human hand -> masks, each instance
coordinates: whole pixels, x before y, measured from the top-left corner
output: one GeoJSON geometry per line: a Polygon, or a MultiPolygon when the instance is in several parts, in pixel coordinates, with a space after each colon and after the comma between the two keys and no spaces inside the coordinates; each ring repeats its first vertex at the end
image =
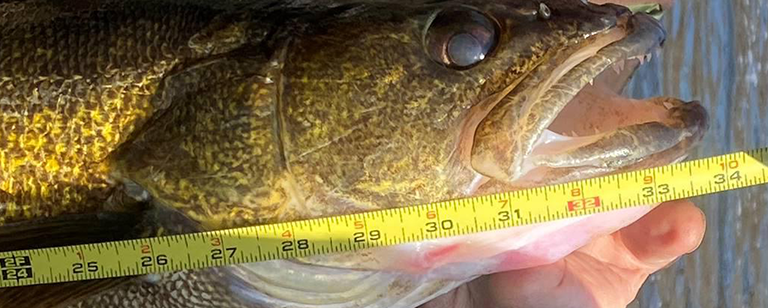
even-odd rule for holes
{"type": "Polygon", "coordinates": [[[595,239],[591,243],[553,264],[521,270],[498,273],[481,277],[451,292],[426,303],[422,308],[532,308],[551,307],[608,308],[625,307],[633,300],[643,283],[649,275],[664,268],[682,255],[694,251],[702,242],[706,223],[704,213],[689,201],[674,201],[659,206],[634,223],[610,235],[595,239]]]}

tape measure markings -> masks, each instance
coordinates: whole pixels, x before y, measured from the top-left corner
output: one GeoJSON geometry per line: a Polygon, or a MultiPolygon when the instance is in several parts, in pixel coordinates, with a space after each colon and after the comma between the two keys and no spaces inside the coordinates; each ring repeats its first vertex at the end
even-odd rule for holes
{"type": "Polygon", "coordinates": [[[0,287],[6,287],[138,275],[166,271],[174,271],[305,256],[322,253],[340,252],[448,237],[572,218],[742,188],[767,183],[768,147],[746,152],[738,152],[659,167],[548,186],[484,196],[354,214],[234,229],[141,239],[7,252],[0,253],[0,287]]]}

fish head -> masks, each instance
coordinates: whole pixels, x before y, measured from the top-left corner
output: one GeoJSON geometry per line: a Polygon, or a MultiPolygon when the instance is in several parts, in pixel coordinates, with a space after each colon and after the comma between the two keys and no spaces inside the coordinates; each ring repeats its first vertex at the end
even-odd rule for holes
{"type": "Polygon", "coordinates": [[[420,4],[372,5],[351,9],[340,16],[317,21],[304,32],[293,31],[280,59],[284,66],[280,106],[287,166],[308,197],[332,205],[327,213],[300,211],[313,216],[436,201],[455,197],[557,183],[639,166],[654,154],[654,162],[663,163],[679,159],[706,129],[706,114],[698,103],[686,104],[674,99],[657,98],[647,102],[624,99],[618,96],[637,62],[662,45],[666,34],[657,21],[644,14],[634,14],[624,6],[590,4],[579,1],[434,1],[420,4]],[[653,134],[646,125],[663,122],[653,134]],[[600,155],[604,153],[630,152],[634,155],[600,155]]]}

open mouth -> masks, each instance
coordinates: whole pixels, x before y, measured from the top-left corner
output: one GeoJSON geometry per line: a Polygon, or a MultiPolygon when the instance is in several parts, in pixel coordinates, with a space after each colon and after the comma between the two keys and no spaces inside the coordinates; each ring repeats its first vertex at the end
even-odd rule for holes
{"type": "MultiPolygon", "coordinates": [[[[548,127],[549,131],[572,137],[593,135],[614,130],[620,127],[652,121],[662,121],[667,110],[661,106],[652,105],[642,100],[634,100],[620,96],[621,92],[637,68],[652,59],[654,54],[659,54],[664,37],[663,29],[653,19],[646,15],[638,15],[627,23],[634,30],[630,34],[617,41],[611,41],[615,35],[608,33],[591,46],[574,53],[561,67],[573,67],[553,85],[549,86],[547,90],[559,94],[561,100],[569,100],[548,127]],[[578,61],[597,47],[602,47],[598,52],[577,64],[573,63],[578,61]],[[575,96],[569,95],[575,90],[579,91],[575,96]],[[604,41],[612,42],[604,47],[604,41]]],[[[615,28],[615,32],[624,30],[615,28]]],[[[555,100],[558,95],[551,95],[555,100]]]]}
{"type": "Polygon", "coordinates": [[[707,127],[706,111],[696,102],[686,103],[673,98],[656,98],[638,100],[622,97],[620,93],[637,67],[653,58],[665,39],[665,32],[656,20],[645,14],[630,15],[617,27],[595,36],[592,42],[570,54],[555,67],[539,68],[514,88],[526,93],[511,89],[488,113],[477,128],[471,158],[473,168],[484,175],[518,186],[529,186],[542,183],[555,183],[630,169],[675,162],[684,158],[689,148],[700,139],[707,127]]]}

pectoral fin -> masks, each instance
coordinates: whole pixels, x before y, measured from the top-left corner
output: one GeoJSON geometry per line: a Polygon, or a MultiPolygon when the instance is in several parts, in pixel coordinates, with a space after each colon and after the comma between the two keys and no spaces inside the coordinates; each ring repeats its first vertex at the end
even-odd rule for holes
{"type": "Polygon", "coordinates": [[[119,286],[130,281],[131,278],[112,278],[90,281],[65,283],[48,285],[40,285],[3,289],[0,293],[0,307],[48,308],[60,308],[67,307],[86,296],[90,295],[119,286]]]}
{"type": "MultiPolygon", "coordinates": [[[[0,227],[0,252],[101,242],[118,240],[127,238],[136,233],[142,218],[135,213],[121,212],[103,212],[89,214],[73,215],[35,220],[9,224],[0,227]]],[[[105,279],[9,288],[0,290],[0,307],[49,308],[63,307],[86,296],[115,287],[134,279],[133,277],[105,279]]]]}

